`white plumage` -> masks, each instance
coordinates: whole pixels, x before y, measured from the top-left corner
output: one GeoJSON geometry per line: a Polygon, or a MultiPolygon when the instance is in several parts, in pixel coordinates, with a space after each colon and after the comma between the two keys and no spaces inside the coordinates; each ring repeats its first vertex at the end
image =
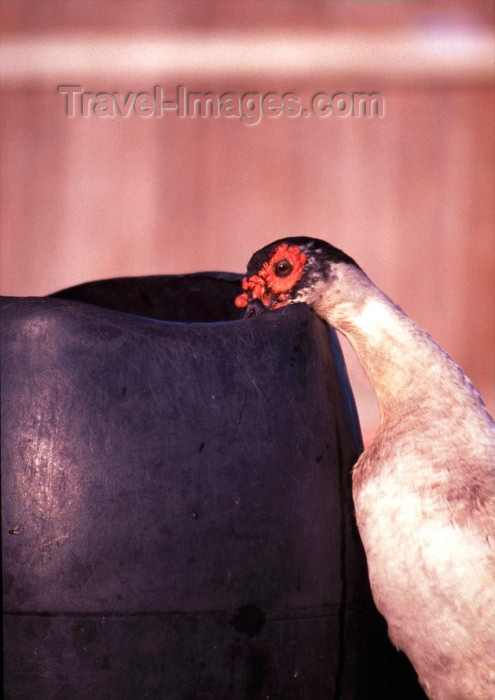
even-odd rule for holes
{"type": "Polygon", "coordinates": [[[242,306],[257,298],[270,309],[299,301],[308,303],[316,313],[349,339],[375,391],[380,409],[380,425],[374,438],[353,469],[353,495],[358,526],[367,557],[371,585],[376,605],[387,620],[391,640],[408,655],[428,696],[434,700],[495,700],[495,425],[476,389],[455,362],[416,324],[383,294],[348,256],[321,240],[302,238],[286,239],[271,244],[252,256],[237,305],[242,306]]]}

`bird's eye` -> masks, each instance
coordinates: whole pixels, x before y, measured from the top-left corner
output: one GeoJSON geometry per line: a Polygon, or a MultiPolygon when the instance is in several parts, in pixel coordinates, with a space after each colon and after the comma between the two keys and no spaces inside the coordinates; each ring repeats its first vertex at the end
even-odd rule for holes
{"type": "Polygon", "coordinates": [[[279,277],[286,277],[292,272],[293,268],[292,264],[286,259],[282,259],[275,264],[274,268],[275,274],[279,277]]]}

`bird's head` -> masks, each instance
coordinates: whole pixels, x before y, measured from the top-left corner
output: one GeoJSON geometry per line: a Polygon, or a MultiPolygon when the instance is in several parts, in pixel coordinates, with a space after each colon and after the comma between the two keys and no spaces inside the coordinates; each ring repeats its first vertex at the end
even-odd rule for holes
{"type": "Polygon", "coordinates": [[[262,248],[253,255],[248,263],[247,274],[242,281],[243,293],[236,297],[235,304],[238,308],[244,308],[253,302],[262,303],[269,311],[292,303],[305,302],[317,311],[318,302],[323,296],[332,280],[337,277],[337,270],[340,265],[351,265],[359,269],[354,260],[340,250],[322,240],[306,237],[292,237],[278,240],[262,248]]]}

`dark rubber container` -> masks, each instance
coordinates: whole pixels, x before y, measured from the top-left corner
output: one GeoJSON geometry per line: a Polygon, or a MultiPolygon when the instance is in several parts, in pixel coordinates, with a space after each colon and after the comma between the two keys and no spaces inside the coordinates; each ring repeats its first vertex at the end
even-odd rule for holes
{"type": "Polygon", "coordinates": [[[361,448],[355,409],[336,336],[303,304],[241,321],[232,302],[240,287],[236,275],[209,274],[178,277],[128,278],[88,284],[44,298],[3,298],[0,307],[1,339],[4,695],[11,700],[141,700],[240,700],[405,699],[423,697],[409,665],[388,643],[385,627],[370,601],[364,556],[353,521],[349,474],[361,448]]]}

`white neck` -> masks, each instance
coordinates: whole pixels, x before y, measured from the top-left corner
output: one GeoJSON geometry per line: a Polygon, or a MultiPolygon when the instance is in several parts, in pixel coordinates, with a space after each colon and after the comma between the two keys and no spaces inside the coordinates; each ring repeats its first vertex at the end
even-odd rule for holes
{"type": "Polygon", "coordinates": [[[353,347],[376,394],[383,421],[392,405],[395,416],[404,407],[405,413],[427,401],[430,406],[435,401],[441,401],[453,379],[456,386],[477,393],[454,362],[433,340],[430,336],[408,317],[357,268],[349,265],[341,265],[336,272],[336,277],[314,305],[315,311],[347,337],[353,347]]]}

